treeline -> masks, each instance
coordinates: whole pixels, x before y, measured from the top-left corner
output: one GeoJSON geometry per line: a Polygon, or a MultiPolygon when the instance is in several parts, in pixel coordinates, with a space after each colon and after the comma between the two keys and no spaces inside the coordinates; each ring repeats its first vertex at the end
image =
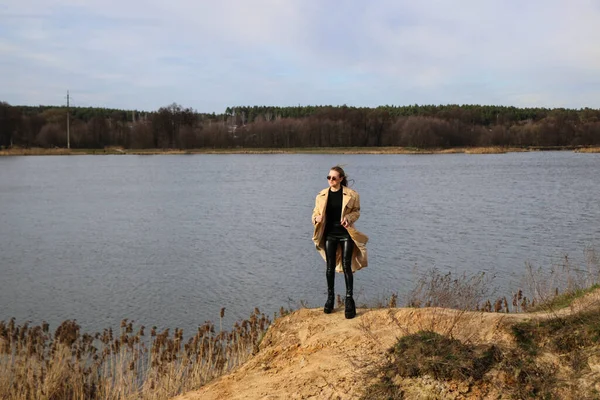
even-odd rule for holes
{"type": "MultiPolygon", "coordinates": [[[[600,145],[600,109],[577,109],[518,108],[514,107],[470,105],[437,105],[383,106],[375,108],[363,108],[343,106],[306,106],[290,107],[244,106],[228,107],[223,114],[200,113],[175,103],[151,112],[97,108],[69,108],[69,145],[74,148],[101,148],[112,146],[127,148],[227,148],[244,147],[255,148],[399,146],[425,148],[434,147],[497,146],[573,146],[600,145]]],[[[0,102],[0,147],[67,147],[67,107],[44,107],[14,106],[0,102]]]]}

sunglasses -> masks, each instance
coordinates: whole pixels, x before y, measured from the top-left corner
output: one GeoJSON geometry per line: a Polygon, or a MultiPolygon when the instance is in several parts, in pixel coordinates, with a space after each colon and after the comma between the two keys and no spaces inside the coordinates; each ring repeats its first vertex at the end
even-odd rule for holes
{"type": "Polygon", "coordinates": [[[327,176],[327,180],[337,181],[340,178],[333,176],[327,176]]]}

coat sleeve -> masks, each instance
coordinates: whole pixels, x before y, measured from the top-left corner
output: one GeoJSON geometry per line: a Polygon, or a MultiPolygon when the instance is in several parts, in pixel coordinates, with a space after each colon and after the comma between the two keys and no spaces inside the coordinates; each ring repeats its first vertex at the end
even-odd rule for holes
{"type": "Polygon", "coordinates": [[[315,199],[315,204],[312,215],[312,219],[311,220],[313,225],[315,225],[317,224],[315,220],[316,216],[320,215],[320,211],[318,205],[318,199],[319,195],[318,193],[315,199]]]}
{"type": "Polygon", "coordinates": [[[348,211],[345,216],[349,223],[351,225],[359,219],[360,215],[360,199],[359,195],[355,191],[354,196],[354,201],[352,206],[348,211]]]}

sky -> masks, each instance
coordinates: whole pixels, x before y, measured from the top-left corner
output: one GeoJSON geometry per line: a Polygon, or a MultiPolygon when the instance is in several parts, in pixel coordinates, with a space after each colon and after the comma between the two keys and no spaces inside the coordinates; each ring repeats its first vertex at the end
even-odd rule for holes
{"type": "Polygon", "coordinates": [[[600,108],[600,0],[212,0],[0,0],[0,100],[13,105],[65,105],[68,89],[72,106],[152,110],[175,103],[203,112],[224,112],[227,106],[246,105],[296,106],[301,105],[344,105],[365,107],[418,104],[478,104],[535,107],[600,108]]]}

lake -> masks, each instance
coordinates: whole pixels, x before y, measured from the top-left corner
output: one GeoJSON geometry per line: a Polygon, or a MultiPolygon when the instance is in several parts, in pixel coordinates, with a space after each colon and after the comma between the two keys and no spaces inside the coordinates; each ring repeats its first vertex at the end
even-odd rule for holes
{"type": "MultiPolygon", "coordinates": [[[[442,155],[155,155],[0,157],[0,320],[16,317],[18,323],[49,321],[53,330],[65,319],[76,319],[87,332],[117,326],[124,317],[146,326],[179,327],[189,334],[206,320],[218,321],[220,308],[226,306],[224,328],[249,315],[256,306],[271,316],[281,307],[298,307],[301,302],[312,307],[323,307],[326,291],[324,262],[314,249],[310,219],[316,193],[327,186],[326,176],[331,166],[341,163],[361,196],[362,215],[355,227],[369,235],[369,267],[355,274],[355,296],[358,304],[372,304],[398,292],[400,306],[420,275],[434,267],[454,273],[487,272],[501,291],[519,289],[527,261],[537,266],[551,266],[568,254],[573,263],[581,263],[588,246],[600,250],[600,154],[581,154],[569,152],[534,152],[491,155],[446,154],[442,155]]],[[[343,274],[336,275],[336,293],[344,294],[343,274]]]]}

